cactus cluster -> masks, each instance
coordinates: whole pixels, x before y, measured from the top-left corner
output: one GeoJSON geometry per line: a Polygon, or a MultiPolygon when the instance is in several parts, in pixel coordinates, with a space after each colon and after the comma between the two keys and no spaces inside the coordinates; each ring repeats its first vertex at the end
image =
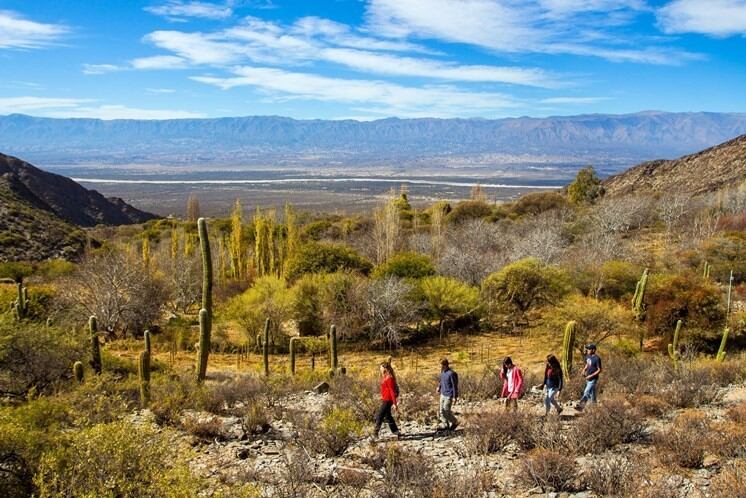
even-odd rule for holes
{"type": "Polygon", "coordinates": [[[719,362],[723,362],[726,355],[726,350],[725,352],[728,336],[730,331],[728,327],[724,327],[723,333],[720,345],[715,359],[719,362]]]}
{"type": "Polygon", "coordinates": [[[28,316],[29,308],[28,290],[23,284],[22,282],[17,282],[17,297],[15,301],[12,306],[17,320],[20,321],[24,319],[28,316]]]}
{"type": "Polygon", "coordinates": [[[644,296],[648,279],[649,271],[646,267],[640,279],[637,283],[635,293],[632,300],[632,310],[635,316],[638,321],[643,321],[644,319],[645,308],[644,303],[644,296]]]}
{"type": "Polygon", "coordinates": [[[212,315],[212,287],[213,281],[212,261],[206,221],[204,218],[198,218],[198,229],[202,258],[203,274],[202,297],[202,307],[199,313],[200,334],[199,343],[199,355],[197,373],[197,381],[202,382],[206,376],[207,366],[210,349],[210,343],[212,315]]]}
{"type": "Polygon", "coordinates": [[[680,332],[682,325],[682,320],[678,320],[675,329],[673,337],[673,342],[668,344],[668,353],[673,362],[676,367],[679,355],[678,348],[679,342],[680,332]]]}
{"type": "Polygon", "coordinates": [[[95,316],[91,316],[88,323],[91,343],[91,366],[96,374],[100,374],[102,371],[102,364],[100,347],[98,335],[97,320],[95,316]]]}
{"type": "MultiPolygon", "coordinates": [[[[338,366],[338,346],[336,326],[332,325],[327,336],[328,348],[329,375],[333,376],[338,372],[342,374],[346,374],[346,369],[338,366]]],[[[316,337],[294,337],[290,339],[289,352],[289,363],[290,373],[294,376],[296,368],[296,356],[298,345],[305,341],[315,341],[316,337]]],[[[315,363],[315,355],[312,358],[312,369],[315,363]]]]}
{"type": "Polygon", "coordinates": [[[572,368],[573,356],[573,351],[575,343],[576,327],[577,325],[575,321],[569,321],[565,328],[563,341],[561,365],[563,372],[566,376],[570,374],[572,368]]]}

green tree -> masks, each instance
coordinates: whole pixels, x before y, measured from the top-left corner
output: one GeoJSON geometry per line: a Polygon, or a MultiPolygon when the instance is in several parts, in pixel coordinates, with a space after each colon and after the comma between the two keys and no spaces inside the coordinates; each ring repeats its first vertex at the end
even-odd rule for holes
{"type": "Polygon", "coordinates": [[[440,276],[430,276],[423,279],[420,284],[422,294],[426,302],[429,313],[438,321],[439,336],[442,340],[444,333],[444,324],[446,320],[460,317],[474,312],[479,305],[479,293],[477,289],[452,278],[440,276]]]}
{"type": "Polygon", "coordinates": [[[571,203],[576,204],[593,203],[599,196],[603,194],[603,189],[601,182],[592,166],[589,166],[578,171],[575,180],[568,186],[568,198],[571,203]]]}
{"type": "Polygon", "coordinates": [[[566,273],[559,268],[546,264],[535,258],[526,258],[513,263],[490,275],[485,279],[482,290],[483,298],[492,311],[506,311],[524,316],[533,307],[542,304],[553,303],[570,291],[569,279],[566,273]]]}
{"type": "Polygon", "coordinates": [[[393,256],[383,263],[375,268],[373,272],[373,277],[378,278],[383,278],[389,276],[395,276],[401,278],[421,278],[433,275],[437,272],[431,260],[428,256],[410,252],[406,253],[400,253],[393,256]]]}
{"type": "Polygon", "coordinates": [[[289,280],[294,280],[307,273],[332,273],[338,271],[349,270],[358,271],[364,274],[368,273],[372,266],[370,262],[352,249],[343,245],[317,242],[310,242],[300,246],[294,254],[286,262],[285,274],[289,280]]]}
{"type": "Polygon", "coordinates": [[[292,292],[288,289],[284,279],[271,275],[267,275],[257,278],[251,288],[230,300],[227,309],[227,316],[238,321],[243,327],[250,341],[255,341],[257,335],[263,328],[265,319],[269,318],[271,322],[270,341],[273,345],[281,345],[288,341],[282,330],[282,326],[292,315],[292,292]]]}
{"type": "Polygon", "coordinates": [[[323,319],[322,287],[324,283],[321,275],[313,274],[305,274],[296,281],[292,289],[293,297],[293,316],[296,322],[300,335],[304,336],[311,335],[319,335],[325,329],[323,319]]]}

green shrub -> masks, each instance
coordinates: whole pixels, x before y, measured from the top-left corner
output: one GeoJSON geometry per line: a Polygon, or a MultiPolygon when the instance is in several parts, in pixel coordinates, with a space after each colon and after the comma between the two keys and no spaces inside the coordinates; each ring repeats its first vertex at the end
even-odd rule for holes
{"type": "Polygon", "coordinates": [[[127,496],[150,497],[191,497],[198,494],[206,485],[191,474],[185,459],[189,451],[174,445],[173,439],[175,435],[167,431],[159,431],[127,422],[114,422],[109,424],[102,424],[70,434],[63,443],[47,451],[42,457],[39,470],[34,479],[40,497],[68,496],[73,497],[113,497],[127,496]]]}
{"type": "Polygon", "coordinates": [[[292,300],[293,316],[297,325],[299,333],[303,336],[312,335],[319,335],[324,330],[322,302],[322,298],[321,294],[323,282],[320,275],[314,274],[305,274],[298,279],[293,286],[292,291],[292,300]]]}
{"type": "Polygon", "coordinates": [[[355,440],[362,435],[363,425],[352,410],[348,408],[335,407],[326,409],[323,413],[320,421],[314,416],[296,412],[290,416],[298,433],[297,442],[307,449],[316,453],[326,455],[330,457],[342,455],[355,440]]]}
{"type": "Polygon", "coordinates": [[[493,209],[491,205],[483,201],[475,200],[467,200],[457,203],[447,215],[446,218],[449,222],[458,224],[463,223],[472,219],[487,218],[492,214],[493,209]]]}
{"type": "Polygon", "coordinates": [[[384,278],[390,276],[394,276],[400,278],[410,278],[417,279],[430,276],[435,274],[436,270],[431,260],[428,256],[410,252],[394,255],[386,261],[375,268],[372,274],[373,278],[384,278]]]}
{"type": "Polygon", "coordinates": [[[718,281],[727,284],[730,275],[730,271],[733,270],[734,284],[746,282],[746,233],[742,232],[726,232],[720,236],[707,241],[703,245],[704,254],[703,256],[706,261],[712,265],[711,276],[718,281]]]}
{"type": "Polygon", "coordinates": [[[294,280],[307,273],[331,273],[346,270],[358,271],[364,274],[368,273],[372,267],[371,263],[349,247],[337,244],[310,242],[301,246],[286,262],[285,273],[289,280],[294,280]]]}
{"type": "Polygon", "coordinates": [[[523,195],[512,205],[512,211],[520,216],[528,215],[535,216],[550,210],[559,209],[567,207],[568,203],[564,196],[557,192],[536,192],[523,195]]]}
{"type": "Polygon", "coordinates": [[[603,188],[600,180],[592,166],[587,167],[579,170],[574,181],[568,187],[567,193],[569,201],[574,204],[582,204],[594,202],[597,198],[603,194],[603,188]]]}
{"type": "Polygon", "coordinates": [[[439,322],[440,335],[443,336],[445,320],[454,319],[476,312],[479,306],[479,290],[452,278],[441,276],[431,276],[422,279],[419,286],[430,315],[439,322]]]}

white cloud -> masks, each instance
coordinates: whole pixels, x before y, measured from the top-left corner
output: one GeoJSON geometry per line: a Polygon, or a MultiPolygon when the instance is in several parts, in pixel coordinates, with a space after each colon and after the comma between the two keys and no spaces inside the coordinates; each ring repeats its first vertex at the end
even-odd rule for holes
{"type": "Polygon", "coordinates": [[[146,7],[145,10],[153,14],[177,20],[181,18],[200,18],[216,20],[226,19],[232,15],[232,8],[226,5],[195,1],[190,2],[178,1],[170,1],[163,5],[146,7]]]}
{"type": "Polygon", "coordinates": [[[285,101],[298,99],[346,103],[365,106],[359,110],[389,115],[408,116],[420,116],[426,114],[430,116],[491,115],[520,105],[511,96],[495,92],[471,92],[448,86],[409,87],[382,81],[325,77],[314,74],[294,72],[274,68],[242,66],[233,69],[235,76],[227,77],[202,76],[192,77],[193,80],[227,89],[243,86],[250,86],[268,93],[270,100],[285,101]]]}
{"type": "Polygon", "coordinates": [[[43,117],[117,119],[175,119],[204,117],[204,114],[186,111],[174,110],[132,108],[122,105],[91,105],[94,101],[90,99],[66,98],[54,98],[26,96],[0,98],[0,114],[25,113],[43,117]]]}
{"type": "Polygon", "coordinates": [[[165,88],[147,88],[146,91],[150,93],[157,94],[171,94],[176,92],[176,90],[175,89],[165,88]]]}
{"type": "Polygon", "coordinates": [[[82,73],[89,75],[98,75],[125,70],[128,68],[112,64],[83,64],[83,68],[82,73]]]}
{"type": "Polygon", "coordinates": [[[18,14],[13,12],[0,10],[0,49],[7,48],[15,48],[28,49],[39,48],[47,46],[54,42],[71,31],[67,26],[60,24],[51,24],[41,23],[25,19],[18,14]]]}
{"type": "Polygon", "coordinates": [[[693,54],[657,46],[645,46],[654,41],[643,38],[634,38],[622,29],[641,11],[649,10],[645,2],[638,0],[594,0],[583,2],[576,0],[534,0],[522,2],[507,0],[462,0],[458,2],[447,0],[368,0],[367,21],[371,31],[398,41],[410,38],[429,38],[468,44],[501,53],[533,53],[566,54],[599,57],[618,62],[635,62],[657,64],[674,64],[692,58],[693,54]]]}
{"type": "Polygon", "coordinates": [[[674,0],[657,11],[657,19],[665,33],[697,33],[719,37],[746,34],[746,0],[674,0]]]}
{"type": "Polygon", "coordinates": [[[610,97],[553,97],[540,100],[539,103],[543,104],[560,105],[589,104],[592,104],[610,100],[610,97]]]}
{"type": "Polygon", "coordinates": [[[160,55],[156,56],[144,57],[131,60],[130,64],[133,69],[145,70],[162,69],[180,69],[188,67],[187,61],[181,57],[169,55],[160,55]]]}
{"type": "Polygon", "coordinates": [[[150,32],[144,39],[158,47],[172,51],[181,58],[187,60],[193,64],[210,64],[221,65],[239,61],[248,54],[247,48],[239,44],[222,41],[220,36],[196,32],[192,33],[170,30],[150,32]]]}

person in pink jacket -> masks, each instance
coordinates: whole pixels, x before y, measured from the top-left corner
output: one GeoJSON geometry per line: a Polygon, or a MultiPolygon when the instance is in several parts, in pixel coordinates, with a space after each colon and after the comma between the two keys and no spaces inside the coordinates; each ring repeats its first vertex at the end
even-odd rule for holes
{"type": "Polygon", "coordinates": [[[523,377],[521,369],[514,365],[510,357],[506,357],[503,361],[500,377],[503,381],[501,397],[505,399],[505,405],[506,409],[510,409],[517,410],[517,399],[521,396],[523,388],[523,377]]]}

